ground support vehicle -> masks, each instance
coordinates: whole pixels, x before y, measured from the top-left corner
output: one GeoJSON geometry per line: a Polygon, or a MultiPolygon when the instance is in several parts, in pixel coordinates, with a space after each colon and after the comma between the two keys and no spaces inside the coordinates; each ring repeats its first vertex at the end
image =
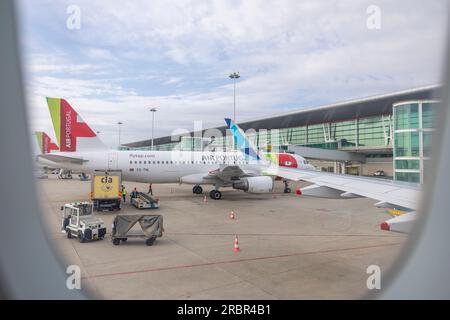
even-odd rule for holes
{"type": "Polygon", "coordinates": [[[111,235],[113,244],[118,245],[122,242],[126,242],[130,238],[138,238],[145,239],[145,244],[148,246],[152,246],[157,238],[162,236],[164,230],[163,227],[163,215],[128,215],[118,214],[113,222],[111,235]],[[138,223],[140,228],[136,227],[138,223]]]}

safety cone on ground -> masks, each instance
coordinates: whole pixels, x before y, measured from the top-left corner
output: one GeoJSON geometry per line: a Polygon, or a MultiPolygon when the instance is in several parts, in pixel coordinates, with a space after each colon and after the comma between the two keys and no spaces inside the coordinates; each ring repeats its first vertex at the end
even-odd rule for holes
{"type": "Polygon", "coordinates": [[[203,202],[206,203],[208,202],[207,198],[208,197],[204,196],[203,202]]]}
{"type": "Polygon", "coordinates": [[[229,216],[230,220],[235,220],[236,219],[236,215],[235,215],[234,211],[231,211],[229,216]]]}
{"type": "Polygon", "coordinates": [[[235,235],[234,246],[233,251],[236,252],[240,252],[239,243],[237,235],[235,235]]]}
{"type": "Polygon", "coordinates": [[[302,192],[299,186],[296,190],[296,195],[301,196],[302,194],[302,192]]]}

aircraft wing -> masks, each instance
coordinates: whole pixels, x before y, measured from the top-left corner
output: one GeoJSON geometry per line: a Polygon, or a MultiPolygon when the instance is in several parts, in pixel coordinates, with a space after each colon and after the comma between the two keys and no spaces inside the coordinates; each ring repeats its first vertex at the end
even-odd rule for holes
{"type": "Polygon", "coordinates": [[[42,154],[37,156],[39,158],[45,159],[56,163],[68,163],[81,164],[88,161],[81,158],[71,157],[55,154],[42,154]]]}
{"type": "Polygon", "coordinates": [[[263,174],[272,175],[277,175],[283,178],[295,181],[303,180],[314,184],[301,190],[303,194],[320,197],[333,198],[343,198],[366,197],[381,201],[375,205],[382,207],[401,208],[416,210],[420,202],[421,193],[418,185],[407,183],[403,183],[374,178],[370,178],[308,170],[302,170],[280,167],[266,169],[263,174]]]}
{"type": "Polygon", "coordinates": [[[272,167],[262,172],[267,175],[278,176],[290,180],[296,181],[303,180],[314,184],[301,189],[302,194],[319,197],[330,198],[350,198],[365,197],[374,199],[380,201],[374,204],[378,207],[401,209],[407,211],[406,213],[383,222],[380,226],[382,230],[407,233],[411,230],[414,221],[416,217],[416,210],[419,206],[421,195],[419,186],[415,184],[397,182],[380,179],[354,176],[350,175],[338,174],[309,170],[303,170],[281,167],[272,167]]]}
{"type": "Polygon", "coordinates": [[[250,172],[247,172],[241,169],[239,166],[235,165],[224,165],[226,166],[221,166],[219,169],[209,172],[208,175],[209,178],[217,178],[225,182],[230,182],[239,178],[253,176],[254,174],[250,172]]]}

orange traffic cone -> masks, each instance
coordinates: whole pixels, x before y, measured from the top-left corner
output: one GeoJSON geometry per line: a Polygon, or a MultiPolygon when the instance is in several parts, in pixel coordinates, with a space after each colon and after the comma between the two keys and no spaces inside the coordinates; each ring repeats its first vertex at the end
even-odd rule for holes
{"type": "Polygon", "coordinates": [[[206,203],[208,202],[207,198],[208,197],[204,196],[203,202],[206,203]]]}
{"type": "Polygon", "coordinates": [[[231,220],[235,220],[236,218],[236,216],[234,212],[235,211],[231,211],[229,217],[231,220]]]}
{"type": "Polygon", "coordinates": [[[234,246],[234,247],[233,251],[236,252],[240,252],[239,243],[237,235],[235,235],[234,246]]]}

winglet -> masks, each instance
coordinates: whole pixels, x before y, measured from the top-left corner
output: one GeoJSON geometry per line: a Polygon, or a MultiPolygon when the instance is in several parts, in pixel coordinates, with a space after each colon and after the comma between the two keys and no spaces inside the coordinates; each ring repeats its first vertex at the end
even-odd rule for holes
{"type": "Polygon", "coordinates": [[[390,219],[380,224],[380,228],[381,230],[397,232],[404,233],[409,233],[413,227],[417,215],[415,211],[411,211],[404,214],[390,219]]]}

